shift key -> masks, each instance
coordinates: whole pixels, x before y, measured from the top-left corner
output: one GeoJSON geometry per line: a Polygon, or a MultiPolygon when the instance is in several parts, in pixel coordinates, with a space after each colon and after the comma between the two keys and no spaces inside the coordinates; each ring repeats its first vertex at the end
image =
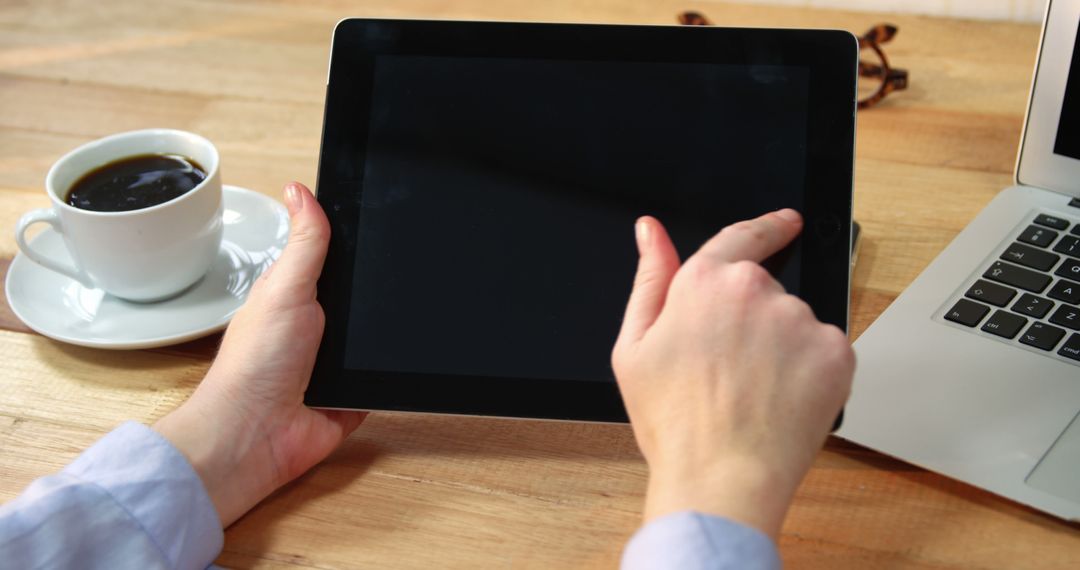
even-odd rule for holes
{"type": "Polygon", "coordinates": [[[984,278],[1038,293],[1043,291],[1052,280],[1051,276],[1041,273],[998,261],[993,264],[983,275],[984,278]]]}
{"type": "Polygon", "coordinates": [[[1001,307],[1007,305],[1012,298],[1016,295],[1016,290],[984,280],[980,279],[967,290],[965,294],[966,297],[982,301],[1001,307]]]}

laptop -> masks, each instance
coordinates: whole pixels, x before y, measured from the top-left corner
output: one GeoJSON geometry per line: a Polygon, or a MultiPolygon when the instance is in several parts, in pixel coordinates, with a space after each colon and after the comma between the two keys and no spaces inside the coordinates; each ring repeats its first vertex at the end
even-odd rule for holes
{"type": "Polygon", "coordinates": [[[1080,520],[1080,44],[1077,40],[1080,0],[1053,0],[1048,6],[1015,177],[1015,185],[1002,191],[955,239],[854,344],[858,359],[855,383],[839,436],[1065,519],[1080,520]]]}

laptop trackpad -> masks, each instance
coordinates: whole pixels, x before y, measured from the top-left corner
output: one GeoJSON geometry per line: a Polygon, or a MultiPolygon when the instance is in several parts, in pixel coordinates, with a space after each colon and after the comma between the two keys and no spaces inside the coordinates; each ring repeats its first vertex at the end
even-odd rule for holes
{"type": "Polygon", "coordinates": [[[1078,414],[1036,466],[1026,480],[1027,485],[1075,502],[1080,503],[1080,479],[1077,475],[1080,470],[1080,414],[1078,414]]]}

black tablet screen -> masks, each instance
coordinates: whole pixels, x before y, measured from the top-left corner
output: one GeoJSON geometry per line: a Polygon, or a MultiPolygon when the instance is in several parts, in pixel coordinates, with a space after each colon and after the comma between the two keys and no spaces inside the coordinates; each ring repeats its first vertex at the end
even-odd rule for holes
{"type": "MultiPolygon", "coordinates": [[[[632,222],[640,215],[653,214],[667,226],[684,260],[725,224],[783,207],[802,208],[806,170],[808,73],[805,67],[402,56],[379,55],[375,61],[345,359],[346,369],[503,377],[611,381],[610,359],[637,263],[632,222]]],[[[789,292],[799,293],[797,253],[774,270],[789,292]]]]}

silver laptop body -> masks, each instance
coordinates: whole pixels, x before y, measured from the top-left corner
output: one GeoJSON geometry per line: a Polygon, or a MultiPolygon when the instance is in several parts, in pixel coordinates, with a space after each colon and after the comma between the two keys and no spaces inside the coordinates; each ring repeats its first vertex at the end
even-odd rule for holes
{"type": "Polygon", "coordinates": [[[1080,259],[1080,50],[1077,41],[1080,0],[1052,0],[1048,6],[1014,184],[1000,193],[854,343],[858,361],[853,392],[838,436],[1066,519],[1080,520],[1080,259]]]}

